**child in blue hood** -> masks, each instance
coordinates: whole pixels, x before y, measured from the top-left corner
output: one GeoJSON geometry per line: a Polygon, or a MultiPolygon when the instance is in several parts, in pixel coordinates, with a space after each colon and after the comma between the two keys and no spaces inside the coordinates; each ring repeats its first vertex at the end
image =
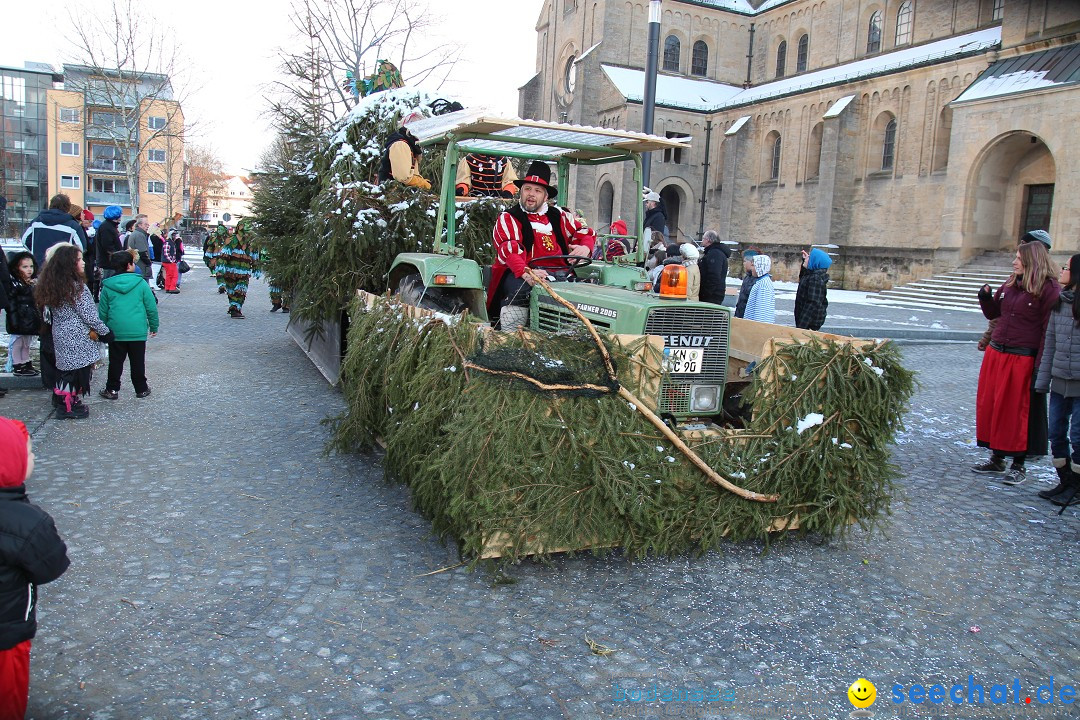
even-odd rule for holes
{"type": "Polygon", "coordinates": [[[795,322],[796,328],[819,330],[825,321],[828,304],[827,298],[828,270],[833,261],[822,249],[814,248],[809,251],[802,251],[803,260],[794,307],[795,322]]]}

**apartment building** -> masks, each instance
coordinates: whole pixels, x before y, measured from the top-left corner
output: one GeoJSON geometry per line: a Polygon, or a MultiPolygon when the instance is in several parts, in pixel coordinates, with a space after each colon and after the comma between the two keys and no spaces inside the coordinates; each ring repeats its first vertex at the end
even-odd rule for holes
{"type": "Polygon", "coordinates": [[[250,205],[252,198],[251,178],[243,176],[231,176],[227,175],[222,178],[220,185],[210,191],[207,195],[205,211],[199,220],[213,226],[220,222],[233,227],[238,220],[251,214],[250,205]]]}
{"type": "Polygon", "coordinates": [[[146,73],[135,76],[115,71],[103,71],[85,66],[65,65],[63,69],[63,87],[48,90],[48,130],[50,147],[48,193],[64,192],[96,215],[110,205],[120,205],[128,216],[137,212],[147,214],[153,222],[170,221],[183,213],[184,166],[183,161],[184,115],[181,107],[173,98],[171,83],[166,75],[146,73]]]}
{"type": "Polygon", "coordinates": [[[47,175],[50,154],[47,133],[47,94],[60,78],[49,66],[38,63],[26,63],[23,68],[0,66],[0,199],[0,237],[17,237],[47,203],[49,189],[47,175]]]}

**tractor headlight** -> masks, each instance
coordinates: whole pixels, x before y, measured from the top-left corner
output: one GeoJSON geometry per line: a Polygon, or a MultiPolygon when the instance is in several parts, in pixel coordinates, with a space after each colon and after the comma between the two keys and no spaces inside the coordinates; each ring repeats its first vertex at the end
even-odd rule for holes
{"type": "Polygon", "coordinates": [[[718,387],[714,386],[695,386],[692,388],[691,405],[692,411],[697,412],[711,412],[716,410],[718,405],[718,387]]]}

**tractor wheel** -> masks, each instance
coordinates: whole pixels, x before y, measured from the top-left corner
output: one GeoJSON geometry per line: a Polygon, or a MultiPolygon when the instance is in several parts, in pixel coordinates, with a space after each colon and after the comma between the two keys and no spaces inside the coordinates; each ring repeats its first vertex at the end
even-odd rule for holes
{"type": "Polygon", "coordinates": [[[462,313],[467,309],[467,305],[455,291],[451,291],[441,288],[426,288],[419,273],[413,273],[402,278],[394,295],[406,304],[452,315],[462,313]]]}

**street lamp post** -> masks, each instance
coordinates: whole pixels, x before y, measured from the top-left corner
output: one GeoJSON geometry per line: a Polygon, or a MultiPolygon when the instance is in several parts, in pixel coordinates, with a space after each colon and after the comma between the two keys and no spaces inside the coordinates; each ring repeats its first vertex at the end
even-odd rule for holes
{"type": "MultiPolygon", "coordinates": [[[[661,0],[650,0],[649,13],[649,30],[647,60],[643,109],[643,133],[653,134],[655,101],[658,64],[661,12],[661,0]]],[[[650,186],[651,165],[652,153],[643,153],[643,182],[645,186],[650,186]]]]}

